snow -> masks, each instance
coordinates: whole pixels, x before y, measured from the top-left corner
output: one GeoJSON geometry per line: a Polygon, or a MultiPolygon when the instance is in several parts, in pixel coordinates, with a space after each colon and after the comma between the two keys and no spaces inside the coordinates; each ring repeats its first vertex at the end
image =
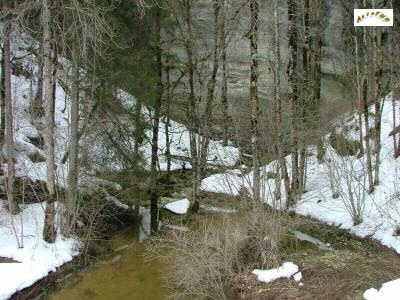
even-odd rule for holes
{"type": "MultiPolygon", "coordinates": [[[[366,157],[349,156],[345,157],[340,156],[329,144],[329,135],[324,137],[326,152],[323,162],[319,163],[315,146],[308,146],[306,186],[305,192],[292,210],[301,215],[313,217],[328,224],[349,230],[353,234],[363,238],[368,236],[379,241],[384,245],[391,248],[400,254],[400,237],[395,235],[396,228],[400,225],[400,158],[393,158],[393,140],[389,133],[395,128],[392,119],[392,98],[390,93],[386,98],[382,109],[381,152],[381,159],[379,175],[380,183],[370,195],[365,190],[366,181],[365,168],[366,157]],[[352,210],[349,199],[348,182],[350,182],[352,194],[357,201],[361,211],[362,222],[355,226],[351,215],[352,210]],[[334,199],[331,184],[332,177],[336,182],[339,192],[339,198],[334,199]]],[[[238,170],[229,170],[224,173],[212,175],[202,181],[201,189],[205,191],[228,194],[237,197],[239,189],[246,189],[251,195],[252,191],[252,172],[240,175],[238,170]]],[[[261,168],[261,183],[263,199],[268,204],[278,209],[284,209],[286,200],[283,180],[277,187],[275,178],[268,178],[267,174],[277,172],[278,161],[273,161],[261,168]],[[281,200],[275,200],[275,192],[278,187],[281,191],[281,200]]],[[[358,115],[354,113],[343,117],[336,122],[335,126],[337,133],[342,133],[350,140],[358,140],[358,133],[354,128],[358,115]]],[[[288,173],[291,174],[291,155],[285,157],[288,173]]],[[[400,105],[399,101],[395,101],[396,111],[399,111],[400,105]]],[[[373,126],[373,116],[369,124],[373,126]]]]}
{"type": "Polygon", "coordinates": [[[297,274],[299,270],[298,266],[291,262],[285,262],[280,267],[272,269],[266,270],[264,270],[256,269],[252,271],[252,274],[256,275],[258,280],[265,283],[269,283],[274,281],[280,278],[289,278],[292,276],[296,274],[296,275],[295,281],[297,279],[301,280],[301,272],[299,276],[297,274]]]}
{"type": "Polygon", "coordinates": [[[30,286],[45,276],[50,272],[56,271],[56,268],[70,261],[79,253],[78,249],[79,243],[73,238],[66,239],[59,234],[55,243],[51,244],[46,243],[42,238],[45,203],[36,203],[21,206],[23,209],[21,213],[15,216],[11,216],[5,208],[0,207],[0,257],[11,258],[19,263],[0,263],[0,299],[6,299],[16,292],[22,289],[30,286]],[[23,248],[18,248],[16,236],[14,232],[16,232],[18,239],[23,241],[23,248]]]}
{"type": "Polygon", "coordinates": [[[301,282],[302,278],[302,274],[301,272],[297,272],[297,273],[293,275],[293,279],[297,282],[301,282]]]}
{"type": "Polygon", "coordinates": [[[219,174],[215,174],[202,180],[200,188],[204,191],[218,193],[230,194],[235,196],[239,195],[240,188],[244,185],[243,179],[239,170],[232,170],[225,173],[219,174]]]}
{"type": "Polygon", "coordinates": [[[399,299],[400,289],[400,279],[397,279],[392,281],[384,283],[380,289],[378,290],[374,288],[369,289],[364,292],[363,296],[365,300],[394,300],[399,299]]]}
{"type": "Polygon", "coordinates": [[[187,213],[188,210],[190,205],[190,201],[186,198],[166,204],[164,207],[165,208],[170,211],[176,214],[182,215],[187,213]]]}

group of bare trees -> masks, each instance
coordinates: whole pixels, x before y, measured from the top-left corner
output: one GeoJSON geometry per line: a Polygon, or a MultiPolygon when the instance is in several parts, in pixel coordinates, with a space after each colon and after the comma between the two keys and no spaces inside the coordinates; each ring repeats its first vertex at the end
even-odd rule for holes
{"type": "MultiPolygon", "coordinates": [[[[206,7],[193,0],[163,0],[159,1],[136,1],[143,9],[142,13],[154,13],[151,20],[150,54],[154,60],[152,66],[156,71],[152,120],[151,159],[149,179],[149,190],[153,233],[158,229],[158,184],[159,135],[160,119],[165,118],[167,174],[169,183],[172,156],[170,149],[170,119],[183,107],[184,113],[180,115],[189,131],[190,140],[189,159],[192,170],[192,199],[194,212],[198,211],[201,179],[206,175],[209,147],[217,114],[222,120],[222,135],[224,144],[228,145],[232,127],[229,106],[230,43],[241,18],[246,17],[246,34],[241,38],[248,46],[248,106],[250,113],[250,137],[253,201],[261,202],[263,181],[260,167],[273,158],[277,160],[278,179],[284,183],[286,207],[294,204],[305,190],[307,167],[307,146],[311,143],[318,145],[318,158],[323,158],[321,142],[321,111],[322,52],[326,2],[321,0],[274,0],[269,12],[272,17],[266,24],[260,11],[265,4],[259,0],[240,1],[212,0],[206,7]],[[273,91],[268,93],[267,102],[263,99],[261,75],[267,64],[273,84],[273,91]],[[264,123],[270,124],[269,149],[265,149],[263,133],[264,123]],[[210,16],[211,24],[205,24],[195,15],[200,12],[210,16]],[[267,47],[261,47],[260,34],[270,32],[267,47]],[[285,159],[290,154],[290,162],[285,159]]],[[[66,74],[70,113],[70,125],[68,149],[63,158],[63,162],[69,161],[63,223],[64,234],[69,235],[73,230],[79,196],[80,139],[88,122],[82,119],[84,107],[91,112],[85,117],[90,119],[98,104],[91,95],[96,84],[107,85],[102,79],[85,80],[95,68],[97,55],[104,43],[104,37],[113,35],[103,12],[112,5],[112,1],[104,7],[95,1],[26,0],[2,2],[1,20],[3,25],[2,37],[2,95],[4,106],[4,143],[6,147],[8,204],[11,214],[20,211],[13,195],[15,171],[11,79],[11,35],[30,26],[40,48],[36,52],[38,67],[38,91],[32,102],[34,123],[40,130],[45,142],[47,175],[46,186],[45,240],[52,242],[56,239],[55,219],[57,198],[55,148],[55,96],[61,70],[66,74]],[[29,14],[39,16],[38,21],[27,24],[23,18],[29,14]],[[60,58],[68,58],[69,67],[61,66],[60,58]],[[92,86],[83,89],[83,84],[92,86]]],[[[381,99],[387,91],[383,80],[385,57],[392,55],[394,50],[385,46],[391,44],[392,31],[364,28],[353,30],[355,82],[357,98],[358,123],[361,152],[365,153],[366,161],[368,192],[372,193],[379,180],[381,116],[382,104],[381,99]],[[372,121],[370,104],[374,104],[372,121]]],[[[135,106],[135,131],[139,131],[142,106],[139,98],[135,106]]],[[[393,128],[395,155],[399,155],[400,150],[396,135],[400,130],[393,128]]],[[[135,140],[134,153],[139,155],[141,143],[139,138],[135,140]]],[[[356,5],[368,6],[367,0],[356,5]]]]}
{"type": "Polygon", "coordinates": [[[39,49],[35,53],[38,64],[38,83],[37,96],[33,97],[31,105],[35,111],[32,115],[33,121],[43,137],[46,156],[46,205],[43,237],[46,241],[51,243],[55,241],[57,233],[55,202],[59,200],[56,183],[56,172],[57,166],[55,150],[55,105],[57,84],[60,80],[62,69],[72,88],[66,87],[70,105],[70,110],[68,152],[68,172],[66,198],[63,202],[62,223],[62,231],[67,236],[71,234],[75,223],[76,211],[79,192],[78,186],[79,168],[79,142],[80,104],[82,97],[80,82],[81,73],[87,63],[90,67],[89,53],[94,54],[101,48],[104,36],[111,33],[100,6],[92,1],[82,2],[73,0],[69,1],[44,0],[42,1],[10,1],[2,2],[1,11],[1,20],[4,27],[2,32],[3,48],[4,96],[2,100],[5,104],[5,127],[4,142],[6,146],[7,168],[7,191],[9,211],[13,214],[18,213],[19,208],[13,196],[15,175],[14,165],[13,106],[13,96],[11,86],[11,78],[12,66],[10,62],[11,53],[10,44],[13,40],[18,42],[18,35],[33,32],[33,37],[38,41],[39,49]],[[59,63],[61,57],[70,59],[70,67],[59,63]],[[40,22],[36,25],[29,17],[33,15],[39,15],[40,22]]]}
{"type": "MultiPolygon", "coordinates": [[[[286,4],[282,1],[275,1],[273,9],[273,21],[270,25],[273,33],[271,52],[273,59],[271,60],[274,91],[273,96],[269,103],[272,103],[273,135],[271,148],[275,153],[279,162],[280,176],[284,182],[287,207],[295,202],[299,195],[304,191],[305,185],[306,151],[307,142],[306,129],[319,132],[319,107],[321,100],[321,58],[323,23],[322,15],[323,3],[317,0],[306,0],[302,2],[288,0],[286,4]],[[283,73],[285,65],[281,57],[282,35],[287,31],[288,51],[288,61],[286,65],[286,77],[283,73]],[[287,154],[291,154],[291,170],[290,175],[285,158],[287,154]],[[287,22],[282,22],[281,14],[287,4],[287,22]],[[289,124],[285,126],[287,122],[284,118],[286,108],[289,108],[289,124]],[[287,93],[284,93],[283,86],[287,87],[287,93]],[[289,135],[289,139],[284,138],[289,135]]],[[[258,95],[257,83],[259,74],[258,32],[260,28],[258,21],[259,1],[250,1],[250,38],[251,60],[250,93],[250,102],[252,114],[253,188],[254,201],[258,201],[260,197],[260,167],[263,157],[259,155],[264,152],[260,147],[260,134],[261,110],[258,95]]]]}

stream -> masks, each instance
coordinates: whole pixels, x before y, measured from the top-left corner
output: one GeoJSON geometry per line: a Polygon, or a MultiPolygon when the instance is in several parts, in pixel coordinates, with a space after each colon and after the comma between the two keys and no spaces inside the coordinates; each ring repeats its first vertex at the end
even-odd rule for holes
{"type": "Polygon", "coordinates": [[[142,254],[145,253],[145,242],[140,243],[134,229],[119,234],[112,239],[111,244],[112,249],[116,252],[114,256],[100,258],[98,262],[84,271],[72,276],[64,282],[62,288],[50,294],[48,298],[52,300],[79,299],[120,299],[132,299],[151,300],[166,299],[168,291],[162,287],[161,276],[162,270],[164,266],[162,262],[153,260],[150,262],[146,262],[142,254]]]}

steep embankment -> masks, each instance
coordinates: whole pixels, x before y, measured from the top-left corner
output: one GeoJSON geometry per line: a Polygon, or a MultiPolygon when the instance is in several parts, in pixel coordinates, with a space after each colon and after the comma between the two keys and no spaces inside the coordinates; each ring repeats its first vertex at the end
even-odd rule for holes
{"type": "MultiPolygon", "coordinates": [[[[386,246],[394,249],[400,254],[400,238],[399,234],[400,218],[399,184],[400,180],[400,158],[395,159],[393,155],[393,139],[389,134],[393,130],[392,107],[392,98],[391,94],[383,100],[381,142],[382,146],[379,173],[380,183],[372,194],[367,193],[366,155],[359,155],[359,152],[342,154],[333,141],[332,136],[342,136],[349,144],[358,142],[358,115],[350,114],[337,120],[336,130],[324,137],[325,154],[322,163],[318,162],[315,146],[309,146],[307,150],[306,185],[305,192],[299,201],[292,209],[299,214],[313,217],[324,222],[343,228],[360,237],[370,237],[376,239],[386,246]],[[361,223],[354,225],[354,208],[360,211],[361,223]]],[[[231,170],[224,173],[211,176],[202,181],[202,189],[205,191],[238,195],[240,188],[247,188],[251,193],[252,179],[252,173],[245,173],[239,170],[231,170]]],[[[274,161],[262,167],[264,201],[278,208],[285,206],[285,192],[283,182],[277,187],[275,179],[271,174],[276,174],[278,161],[274,161]],[[282,197],[279,201],[275,201],[274,196],[277,188],[280,188],[282,197]]],[[[286,163],[290,174],[291,156],[286,156],[286,163]]],[[[396,112],[400,108],[400,103],[395,100],[396,112]]],[[[374,124],[373,117],[371,117],[370,126],[374,124]]]]}

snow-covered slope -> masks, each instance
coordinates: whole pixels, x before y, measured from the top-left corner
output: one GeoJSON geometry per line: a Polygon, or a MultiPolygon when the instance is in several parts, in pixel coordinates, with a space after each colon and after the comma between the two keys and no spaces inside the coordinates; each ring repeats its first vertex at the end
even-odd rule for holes
{"type": "MultiPolygon", "coordinates": [[[[11,216],[0,204],[0,258],[11,258],[19,262],[5,263],[0,263],[0,299],[7,299],[15,292],[31,285],[77,255],[78,241],[71,239],[64,239],[60,234],[55,244],[48,244],[42,240],[44,217],[44,203],[21,205],[22,211],[18,216],[11,216]],[[17,238],[23,241],[23,248],[18,248],[17,238]]],[[[46,154],[43,147],[43,135],[46,125],[43,121],[33,120],[30,112],[32,99],[36,96],[37,92],[38,65],[35,57],[24,49],[37,48],[37,43],[25,35],[18,34],[13,36],[12,51],[16,55],[18,64],[26,70],[30,70],[35,76],[12,75],[11,79],[13,104],[16,169],[16,177],[26,177],[33,181],[46,181],[46,167],[45,160],[46,154]]],[[[94,171],[118,171],[124,167],[114,149],[110,148],[103,127],[89,129],[86,136],[82,137],[81,142],[87,144],[87,155],[92,169],[82,168],[79,177],[81,188],[90,191],[105,185],[111,185],[116,189],[120,189],[119,185],[95,177],[94,171]]],[[[55,112],[55,144],[56,182],[58,186],[65,187],[68,169],[67,163],[62,164],[62,159],[68,148],[69,100],[63,86],[57,81],[55,112]]],[[[188,129],[183,125],[172,121],[169,129],[171,144],[171,154],[176,157],[172,163],[172,169],[190,168],[188,160],[190,146],[188,129]]],[[[208,162],[213,165],[233,167],[239,158],[239,151],[232,146],[224,147],[220,141],[211,141],[208,162]]],[[[165,124],[160,121],[159,150],[159,170],[166,170],[165,149],[166,145],[165,124]]],[[[151,130],[146,130],[146,138],[140,150],[144,158],[144,168],[149,169],[151,154],[151,130]]],[[[135,98],[124,91],[120,91],[118,97],[124,107],[128,110],[133,109],[136,102],[135,98]]],[[[59,78],[66,82],[66,77],[61,73],[67,71],[69,67],[68,61],[60,59],[63,68],[59,72],[59,78]]],[[[145,120],[150,121],[151,110],[145,107],[142,110],[145,120]]],[[[130,126],[126,116],[117,116],[117,122],[125,122],[130,126]]],[[[133,138],[129,139],[125,143],[133,145],[133,138]]],[[[113,201],[120,205],[125,206],[115,198],[113,201]]],[[[32,200],[41,202],[43,199],[28,199],[32,200]]],[[[5,172],[7,167],[4,163],[2,167],[5,172]]]]}
{"type": "MultiPolygon", "coordinates": [[[[390,94],[385,100],[382,112],[382,124],[381,139],[382,145],[380,171],[380,183],[370,195],[366,192],[365,156],[359,158],[352,156],[342,157],[329,144],[329,134],[325,138],[326,148],[324,162],[320,164],[317,159],[315,146],[308,146],[306,191],[293,209],[300,214],[313,217],[330,224],[336,225],[349,230],[356,235],[362,237],[370,236],[385,245],[394,249],[400,254],[400,237],[395,232],[400,227],[400,158],[393,159],[393,140],[389,133],[393,130],[392,113],[392,98],[390,94]],[[349,201],[349,185],[354,197],[359,203],[362,213],[362,222],[355,226],[351,215],[351,209],[349,201]],[[336,199],[332,197],[333,193],[331,186],[333,180],[339,195],[336,199]]],[[[251,194],[252,178],[252,173],[242,174],[235,170],[221,174],[217,174],[203,180],[201,188],[206,191],[237,195],[240,189],[245,186],[251,194]]],[[[268,178],[268,174],[276,172],[278,162],[274,161],[261,168],[262,175],[264,201],[279,208],[285,206],[285,195],[283,181],[280,186],[282,198],[280,203],[274,203],[274,193],[276,189],[276,181],[272,178],[268,178]]],[[[358,134],[355,128],[357,115],[350,115],[337,124],[345,125],[337,128],[350,140],[357,140],[358,134]],[[341,130],[345,126],[349,130],[341,130]]],[[[291,159],[289,155],[286,160],[290,175],[291,159]]],[[[396,111],[399,111],[400,103],[396,101],[396,111]]],[[[375,123],[371,117],[371,126],[375,123]]]]}
{"type": "Polygon", "coordinates": [[[44,277],[49,273],[65,263],[70,261],[79,253],[78,248],[79,244],[77,240],[71,238],[66,239],[59,235],[55,243],[51,244],[46,243],[42,238],[44,219],[44,203],[37,203],[22,206],[22,212],[16,216],[12,216],[6,211],[4,207],[0,206],[0,257],[11,258],[17,262],[4,263],[0,263],[0,299],[7,299],[17,291],[30,286],[40,279],[44,277]],[[18,238],[20,249],[17,245],[18,238]]]}
{"type": "MultiPolygon", "coordinates": [[[[170,124],[168,128],[170,145],[170,153],[173,158],[171,164],[171,169],[175,170],[184,168],[188,169],[192,167],[188,161],[190,154],[190,138],[189,131],[186,126],[180,123],[170,120],[170,124]]],[[[207,158],[208,164],[216,166],[233,167],[239,159],[239,151],[236,147],[230,146],[224,146],[222,141],[211,140],[209,146],[209,150],[207,158]]],[[[166,125],[164,120],[160,120],[159,128],[158,147],[158,166],[159,170],[164,171],[167,169],[166,148],[167,142],[166,125]]],[[[145,159],[145,168],[148,169],[150,165],[151,157],[151,146],[150,142],[152,138],[152,130],[148,129],[146,133],[147,138],[145,144],[140,148],[141,152],[145,159]]],[[[123,91],[119,91],[119,97],[124,107],[129,110],[134,110],[136,99],[131,95],[123,91]]],[[[145,107],[141,110],[144,118],[147,122],[151,122],[151,116],[152,112],[149,108],[145,107]]],[[[196,139],[199,140],[199,135],[196,134],[196,139]]]]}
{"type": "MultiPolygon", "coordinates": [[[[43,146],[33,143],[43,136],[45,124],[32,120],[30,112],[30,103],[37,93],[37,76],[38,68],[36,58],[25,49],[37,47],[37,43],[28,37],[19,37],[14,37],[13,46],[13,51],[19,59],[19,64],[27,70],[31,70],[36,75],[29,79],[23,76],[12,76],[12,87],[15,121],[14,125],[17,161],[16,168],[17,176],[27,176],[34,180],[45,180],[46,171],[45,162],[32,162],[31,157],[41,157],[44,161],[45,154],[43,146]]],[[[69,62],[63,59],[59,59],[63,67],[59,72],[59,78],[64,81],[63,88],[58,81],[56,92],[55,121],[56,125],[55,132],[55,152],[57,168],[57,183],[61,186],[65,185],[67,169],[67,165],[60,162],[67,150],[68,140],[69,100],[64,88],[67,79],[64,73],[68,71],[69,62]]],[[[124,165],[118,157],[116,150],[111,148],[106,134],[101,126],[93,126],[80,141],[87,145],[89,158],[93,169],[97,171],[113,171],[123,169],[124,165]]],[[[173,157],[171,169],[191,168],[189,161],[190,147],[189,130],[182,124],[171,120],[169,128],[171,146],[170,151],[173,157]]],[[[208,164],[218,166],[233,167],[239,159],[239,152],[237,148],[230,146],[223,146],[221,141],[210,140],[208,164]]],[[[161,120],[159,127],[159,137],[158,141],[159,149],[159,170],[166,170],[166,132],[165,123],[161,120]]],[[[140,150],[144,160],[144,168],[149,169],[151,157],[151,146],[152,130],[148,128],[145,132],[146,137],[140,150]]],[[[128,112],[134,112],[136,101],[135,97],[124,91],[118,90],[117,97],[128,112]]],[[[113,120],[130,127],[133,132],[133,123],[126,115],[122,114],[113,120]]],[[[151,121],[152,110],[146,107],[142,107],[143,117],[147,122],[151,121]]],[[[123,142],[129,145],[128,149],[133,149],[134,142],[133,137],[127,136],[123,142]]],[[[112,127],[112,121],[108,124],[112,127]]]]}

